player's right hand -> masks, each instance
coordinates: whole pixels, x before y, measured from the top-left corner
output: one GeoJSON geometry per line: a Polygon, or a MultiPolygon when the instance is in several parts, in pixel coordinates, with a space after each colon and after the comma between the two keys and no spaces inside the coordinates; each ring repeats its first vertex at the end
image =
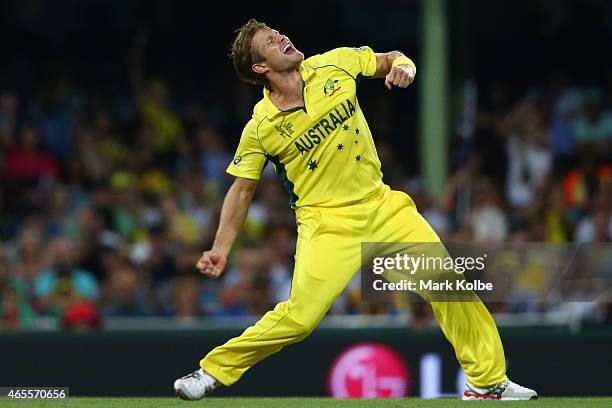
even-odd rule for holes
{"type": "Polygon", "coordinates": [[[414,80],[415,74],[413,68],[406,64],[396,66],[392,67],[390,71],[385,78],[385,86],[390,90],[395,86],[401,88],[405,88],[409,86],[414,80]]]}
{"type": "Polygon", "coordinates": [[[213,250],[203,252],[202,256],[197,263],[197,267],[200,272],[201,273],[209,277],[216,279],[220,277],[224,270],[227,262],[227,257],[213,249],[213,250]]]}

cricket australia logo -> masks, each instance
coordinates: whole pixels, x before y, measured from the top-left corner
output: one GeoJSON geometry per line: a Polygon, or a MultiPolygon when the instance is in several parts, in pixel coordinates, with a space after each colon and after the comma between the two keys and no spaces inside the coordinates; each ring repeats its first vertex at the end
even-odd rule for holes
{"type": "Polygon", "coordinates": [[[341,87],[338,84],[339,80],[328,79],[325,84],[323,90],[325,95],[329,97],[333,96],[341,87]]]}
{"type": "Polygon", "coordinates": [[[276,124],[275,129],[279,134],[283,138],[287,137],[291,138],[291,137],[294,132],[293,124],[290,122],[284,122],[284,121],[277,125],[276,124]]]}

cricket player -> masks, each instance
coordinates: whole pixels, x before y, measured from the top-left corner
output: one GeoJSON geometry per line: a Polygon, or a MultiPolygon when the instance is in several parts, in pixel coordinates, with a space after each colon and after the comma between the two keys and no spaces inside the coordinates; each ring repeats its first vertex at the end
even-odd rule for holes
{"type": "MultiPolygon", "coordinates": [[[[416,72],[415,64],[400,52],[375,53],[370,47],[340,48],[306,58],[293,44],[288,37],[256,20],[250,20],[237,31],[231,54],[236,72],[242,80],[263,86],[263,99],[255,105],[252,118],[245,126],[234,158],[227,169],[228,173],[236,177],[225,198],[213,247],[202,255],[196,266],[206,276],[217,278],[223,273],[230,250],[245,219],[260,176],[268,161],[273,164],[289,196],[289,204],[295,209],[298,231],[292,287],[289,299],[279,304],[239,336],[214,349],[200,361],[200,369],[175,381],[174,387],[178,396],[190,400],[200,399],[221,385],[230,386],[239,380],[244,372],[260,361],[288,345],[305,339],[314,329],[360,267],[361,242],[440,242],[439,238],[417,210],[411,198],[405,192],[393,191],[382,181],[381,165],[370,130],[356,96],[358,83],[364,78],[383,78],[386,88],[406,88],[413,82],[416,72]]],[[[480,300],[470,302],[430,302],[437,320],[468,377],[463,399],[524,400],[537,398],[536,392],[511,382],[506,375],[504,351],[494,320],[480,300]]]]}

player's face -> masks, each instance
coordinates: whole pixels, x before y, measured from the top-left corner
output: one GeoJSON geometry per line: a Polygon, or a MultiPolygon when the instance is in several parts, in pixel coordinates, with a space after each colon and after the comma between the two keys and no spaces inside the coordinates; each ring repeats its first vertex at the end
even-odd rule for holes
{"type": "Polygon", "coordinates": [[[291,42],[288,37],[275,30],[269,28],[265,28],[258,31],[253,38],[252,43],[253,47],[257,49],[263,61],[253,64],[254,71],[259,73],[274,72],[281,72],[294,69],[303,61],[304,57],[303,53],[296,49],[291,42]]]}

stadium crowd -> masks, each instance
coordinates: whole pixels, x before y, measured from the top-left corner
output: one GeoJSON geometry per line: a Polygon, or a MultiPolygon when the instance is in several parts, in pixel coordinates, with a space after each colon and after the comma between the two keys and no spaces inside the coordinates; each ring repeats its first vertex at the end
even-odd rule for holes
{"type": "MultiPolygon", "coordinates": [[[[233,180],[225,174],[242,124],[247,121],[254,91],[235,92],[233,106],[220,114],[216,106],[174,99],[167,83],[160,80],[145,82],[133,71],[131,97],[106,95],[77,88],[67,79],[56,80],[35,94],[21,95],[6,87],[0,90],[0,328],[5,329],[27,327],[39,316],[55,316],[63,327],[99,327],[107,317],[169,316],[184,320],[202,316],[260,315],[289,296],[296,229],[292,211],[270,164],[265,170],[247,220],[224,276],[217,281],[201,277],[194,267],[201,252],[212,244],[224,193],[233,180]]],[[[387,184],[411,194],[421,212],[446,242],[610,242],[612,233],[612,89],[571,86],[552,81],[515,99],[505,83],[483,86],[475,114],[453,136],[451,152],[452,173],[444,196],[436,200],[426,194],[421,178],[404,167],[404,152],[388,138],[377,143],[387,184]]],[[[361,301],[356,280],[335,304],[331,314],[398,313],[403,305],[371,305],[361,301]]],[[[383,110],[365,111],[375,135],[400,126],[401,117],[386,118],[383,110]]],[[[542,311],[551,306],[537,301],[515,309],[510,302],[492,306],[496,312],[542,311]]],[[[431,318],[426,305],[411,306],[416,325],[431,318]]],[[[598,321],[612,321],[609,304],[601,304],[598,321]]],[[[402,134],[405,139],[416,140],[415,134],[402,134]]]]}

